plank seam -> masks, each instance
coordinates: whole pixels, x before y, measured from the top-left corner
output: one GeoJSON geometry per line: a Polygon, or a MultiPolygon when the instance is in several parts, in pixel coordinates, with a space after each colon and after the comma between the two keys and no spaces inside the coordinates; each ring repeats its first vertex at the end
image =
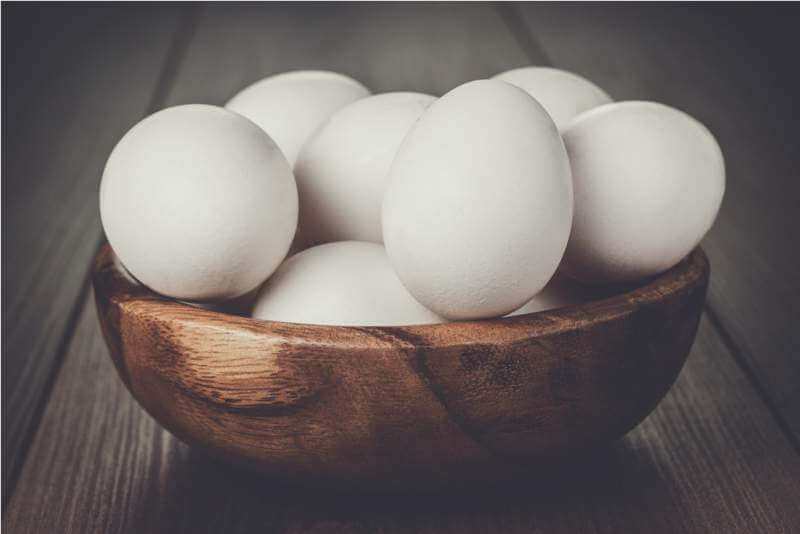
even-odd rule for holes
{"type": "Polygon", "coordinates": [[[540,65],[553,66],[552,62],[523,20],[523,16],[515,5],[508,3],[499,3],[494,5],[496,11],[509,30],[512,35],[525,54],[532,61],[540,65]]]}
{"type": "Polygon", "coordinates": [[[184,8],[184,12],[179,26],[167,52],[165,61],[157,79],[156,86],[147,108],[147,114],[153,113],[163,106],[176,80],[180,64],[187,54],[189,45],[196,31],[198,19],[203,8],[202,5],[191,4],[184,8]]]}
{"type": "Polygon", "coordinates": [[[56,356],[49,372],[39,399],[35,406],[29,426],[21,443],[21,454],[16,463],[11,467],[6,490],[2,498],[2,516],[5,517],[7,506],[13,493],[27,458],[28,453],[39,427],[52,390],[65,358],[67,350],[72,340],[82,310],[82,306],[89,288],[90,278],[90,271],[88,267],[82,281],[78,295],[70,310],[67,321],[56,349],[56,356]]]}
{"type": "MultiPolygon", "coordinates": [[[[36,403],[29,425],[21,442],[21,452],[17,462],[11,466],[6,488],[2,496],[2,518],[5,518],[7,509],[27,460],[33,441],[38,432],[40,425],[60,371],[64,364],[69,347],[74,337],[77,325],[90,288],[91,278],[91,267],[87,266],[79,292],[70,310],[67,321],[56,348],[54,360],[49,371],[40,396],[36,403]]],[[[194,34],[201,9],[199,5],[191,5],[185,8],[175,35],[168,49],[151,98],[146,109],[146,114],[150,114],[162,106],[174,84],[179,66],[188,51],[188,46],[194,34]]],[[[95,246],[95,255],[104,241],[102,237],[95,246]]]]}
{"type": "Polygon", "coordinates": [[[710,303],[706,303],[705,311],[710,323],[717,333],[733,359],[751,384],[757,394],[796,453],[800,456],[800,438],[793,432],[789,423],[784,417],[772,397],[758,378],[756,373],[750,365],[744,351],[734,339],[710,303]]]}

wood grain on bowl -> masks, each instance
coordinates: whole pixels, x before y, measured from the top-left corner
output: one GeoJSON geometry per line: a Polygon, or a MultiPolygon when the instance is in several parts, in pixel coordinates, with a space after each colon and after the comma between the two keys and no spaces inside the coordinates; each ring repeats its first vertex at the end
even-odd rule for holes
{"type": "Polygon", "coordinates": [[[135,398],[165,427],[189,443],[279,477],[307,484],[370,487],[444,486],[466,482],[505,480],[527,469],[535,469],[625,434],[651,411],[675,381],[694,339],[708,284],[709,264],[700,248],[676,267],[640,288],[610,298],[563,309],[494,320],[400,327],[335,327],[259,321],[196,308],[161,297],[123,276],[107,244],[95,259],[93,278],[101,327],[119,374],[135,398]]]}

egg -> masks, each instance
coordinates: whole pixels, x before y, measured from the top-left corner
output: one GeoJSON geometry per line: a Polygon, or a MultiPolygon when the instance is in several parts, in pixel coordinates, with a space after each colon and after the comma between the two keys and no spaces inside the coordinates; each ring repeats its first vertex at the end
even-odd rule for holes
{"type": "Polygon", "coordinates": [[[242,116],[219,107],[203,105],[183,105],[162,110],[142,120],[126,133],[110,154],[103,173],[100,189],[100,211],[102,224],[109,242],[122,264],[137,280],[159,293],[182,300],[219,300],[237,297],[257,287],[275,270],[286,254],[296,229],[298,210],[297,191],[289,164],[273,141],[256,125],[242,116]]]}
{"type": "Polygon", "coordinates": [[[570,231],[573,205],[569,161],[557,128],[542,106],[521,89],[498,80],[477,80],[457,87],[431,105],[407,134],[392,165],[382,207],[383,239],[392,265],[405,286],[419,302],[440,315],[453,320],[501,316],[520,307],[543,288],[554,273],[562,257],[570,231]]]}
{"type": "Polygon", "coordinates": [[[441,318],[418,303],[403,286],[395,274],[381,245],[367,242],[345,241],[325,244],[307,249],[287,259],[264,286],[257,297],[252,317],[259,319],[299,323],[354,326],[384,326],[437,323],[444,322],[441,318]]]}
{"type": "Polygon", "coordinates": [[[566,127],[572,119],[581,113],[598,106],[612,102],[610,96],[600,88],[588,80],[576,74],[558,69],[546,67],[525,67],[510,70],[499,74],[493,78],[507,82],[519,87],[527,92],[541,104],[549,114],[560,130],[566,127]]]}
{"type": "Polygon", "coordinates": [[[562,133],[572,165],[575,200],[575,211],[571,236],[564,259],[564,270],[580,280],[600,284],[633,282],[659,273],[675,265],[695,247],[710,228],[719,210],[725,187],[725,172],[722,152],[714,137],[702,124],[685,113],[658,103],[633,101],[606,105],[582,114],[562,133]]]}
{"type": "Polygon", "coordinates": [[[241,114],[250,119],[267,132],[278,145],[292,166],[302,146],[317,128],[334,112],[344,106],[369,95],[369,90],[356,80],[342,74],[326,71],[294,71],[267,77],[243,89],[225,104],[226,108],[241,114]]]}
{"type": "Polygon", "coordinates": [[[334,113],[317,131],[303,147],[295,167],[300,203],[300,216],[298,239],[310,244],[346,240],[382,242],[381,223],[381,206],[389,168],[398,148],[409,129],[435,98],[424,94],[409,92],[396,92],[377,95],[358,100],[334,113]]]}

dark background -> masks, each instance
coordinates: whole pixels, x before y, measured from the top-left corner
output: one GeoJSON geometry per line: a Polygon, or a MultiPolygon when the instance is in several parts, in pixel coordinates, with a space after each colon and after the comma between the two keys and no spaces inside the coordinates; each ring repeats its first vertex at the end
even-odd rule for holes
{"type": "Polygon", "coordinates": [[[800,259],[798,206],[800,154],[799,10],[796,6],[384,4],[335,5],[5,4],[2,9],[2,525],[10,532],[377,532],[680,532],[800,532],[800,259]],[[728,187],[720,216],[703,245],[712,262],[712,284],[694,350],[674,388],[651,416],[624,439],[551,477],[523,482],[508,490],[443,496],[354,496],[287,488],[216,463],[193,452],[159,427],[128,395],[113,369],[100,336],[87,279],[89,261],[101,238],[96,192],[105,159],[119,137],[140,118],[165,106],[193,102],[221,104],[243,86],[272,73],[303,68],[325,68],[350,74],[375,91],[416,90],[440,95],[460,83],[526,64],[552,65],[583,74],[618,99],[653,99],[683,109],[704,122],[718,138],[726,157],[728,187]]]}

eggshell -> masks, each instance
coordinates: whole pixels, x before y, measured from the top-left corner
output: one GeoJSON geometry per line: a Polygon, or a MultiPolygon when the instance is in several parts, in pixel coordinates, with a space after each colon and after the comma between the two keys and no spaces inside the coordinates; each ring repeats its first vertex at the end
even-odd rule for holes
{"type": "Polygon", "coordinates": [[[722,153],[714,137],[702,124],[681,111],[654,102],[621,102],[600,107],[581,115],[562,133],[571,160],[575,195],[575,216],[563,268],[577,279],[593,283],[627,283],[654,275],[674,266],[693,249],[710,228],[719,210],[725,187],[725,173],[722,153]]]}
{"type": "Polygon", "coordinates": [[[383,204],[383,238],[393,266],[408,290],[428,308],[451,320],[501,316],[520,307],[545,286],[559,264],[568,238],[572,216],[572,189],[567,155],[557,128],[540,104],[519,88],[501,81],[479,80],[459,86],[431,105],[407,135],[393,162],[383,204]]]}
{"type": "Polygon", "coordinates": [[[228,101],[225,107],[250,119],[267,132],[279,146],[289,162],[293,166],[303,144],[322,123],[334,112],[344,106],[369,95],[369,90],[356,80],[341,74],[325,71],[294,71],[267,77],[245,88],[228,101]]]}
{"type": "Polygon", "coordinates": [[[436,323],[445,322],[416,301],[403,286],[395,274],[381,245],[367,242],[345,241],[320,245],[301,252],[287,259],[264,286],[258,296],[253,313],[253,318],[286,322],[354,326],[383,326],[436,323]]]}
{"type": "Polygon", "coordinates": [[[408,92],[394,92],[367,97],[351,104],[334,113],[303,147],[295,167],[300,203],[299,239],[309,244],[352,239],[381,243],[381,205],[390,165],[406,133],[435,98],[424,94],[408,92]]]}
{"type": "Polygon", "coordinates": [[[576,74],[558,69],[546,67],[524,67],[510,70],[499,74],[493,78],[507,82],[519,87],[527,92],[538,101],[547,111],[559,129],[563,129],[579,114],[592,108],[612,102],[611,97],[600,88],[588,80],[576,74]]]}
{"type": "Polygon", "coordinates": [[[161,110],[136,124],[116,145],[106,164],[100,189],[100,210],[103,227],[110,244],[124,266],[143,284],[162,294],[184,300],[216,300],[236,297],[256,287],[272,273],[285,256],[296,229],[298,208],[296,187],[288,163],[272,140],[252,122],[237,114],[216,106],[186,105],[161,110]]]}

